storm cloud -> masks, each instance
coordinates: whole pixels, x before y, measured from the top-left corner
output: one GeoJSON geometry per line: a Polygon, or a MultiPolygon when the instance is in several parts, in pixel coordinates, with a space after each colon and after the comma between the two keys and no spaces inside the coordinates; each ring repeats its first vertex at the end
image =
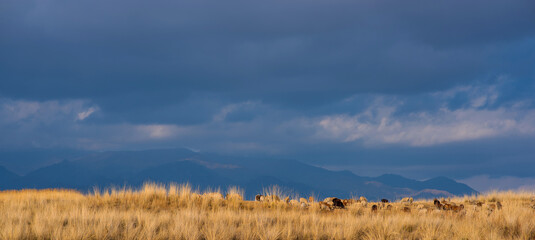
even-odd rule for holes
{"type": "Polygon", "coordinates": [[[170,147],[185,147],[218,153],[293,158],[328,167],[350,169],[360,174],[370,175],[392,172],[423,178],[438,174],[463,178],[479,175],[530,177],[523,166],[535,167],[533,160],[535,152],[528,144],[535,142],[535,67],[535,3],[531,1],[454,1],[440,2],[414,1],[259,1],[229,0],[140,1],[96,0],[89,1],[21,0],[0,2],[0,131],[0,149],[63,148],[95,150],[140,149],[170,147]]]}

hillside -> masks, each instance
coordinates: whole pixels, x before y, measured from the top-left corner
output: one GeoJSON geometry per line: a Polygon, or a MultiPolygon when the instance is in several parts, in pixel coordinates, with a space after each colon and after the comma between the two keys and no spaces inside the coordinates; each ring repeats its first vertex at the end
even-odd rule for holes
{"type": "Polygon", "coordinates": [[[230,186],[238,186],[245,190],[246,198],[250,199],[265,188],[276,184],[293,195],[315,195],[319,197],[335,196],[346,198],[357,195],[363,195],[371,199],[387,198],[398,199],[406,196],[421,197],[438,197],[476,193],[476,191],[465,185],[443,177],[420,181],[409,179],[395,175],[385,175],[377,177],[360,177],[348,171],[333,171],[292,160],[271,159],[259,160],[252,160],[201,154],[185,149],[166,149],[164,150],[129,151],[93,153],[66,160],[38,169],[20,177],[4,169],[0,169],[0,177],[5,176],[6,180],[0,189],[42,188],[69,188],[87,191],[96,186],[103,188],[114,186],[139,186],[147,181],[163,183],[179,183],[188,182],[201,189],[212,188],[220,188],[225,189],[230,186]]]}

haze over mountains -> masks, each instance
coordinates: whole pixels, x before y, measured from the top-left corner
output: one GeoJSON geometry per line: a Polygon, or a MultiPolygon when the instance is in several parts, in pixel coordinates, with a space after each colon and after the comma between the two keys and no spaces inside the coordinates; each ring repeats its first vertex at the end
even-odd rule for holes
{"type": "Polygon", "coordinates": [[[387,174],[377,177],[360,177],[348,171],[332,171],[293,160],[281,159],[251,159],[199,153],[185,149],[158,149],[160,150],[126,151],[70,154],[71,157],[44,167],[40,167],[22,176],[14,173],[4,167],[0,167],[0,189],[41,188],[72,188],[84,191],[92,190],[96,185],[100,188],[125,186],[136,187],[148,181],[163,183],[189,183],[200,190],[218,188],[225,190],[230,186],[238,186],[245,190],[246,197],[251,198],[268,187],[276,185],[288,193],[304,196],[313,195],[318,197],[335,196],[345,198],[364,195],[370,199],[386,198],[397,199],[406,196],[430,198],[453,195],[474,194],[475,190],[466,185],[444,177],[438,177],[423,181],[408,179],[398,175],[387,174]]]}

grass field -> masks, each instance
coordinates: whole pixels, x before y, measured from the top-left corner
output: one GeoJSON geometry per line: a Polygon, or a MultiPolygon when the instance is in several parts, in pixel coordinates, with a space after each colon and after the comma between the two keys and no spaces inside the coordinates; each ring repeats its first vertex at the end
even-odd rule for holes
{"type": "Polygon", "coordinates": [[[535,193],[525,192],[494,192],[483,195],[458,197],[450,200],[452,205],[465,206],[462,210],[438,210],[431,200],[417,200],[412,203],[390,203],[392,207],[380,203],[366,202],[355,203],[343,209],[323,210],[318,202],[305,204],[287,203],[283,200],[278,202],[257,202],[241,200],[242,192],[235,188],[222,192],[216,191],[201,193],[193,191],[188,185],[173,185],[166,187],[147,183],[141,190],[124,190],[95,191],[92,195],[69,190],[29,190],[0,192],[0,239],[535,239],[535,193]],[[377,205],[379,210],[372,212],[372,205],[377,205]],[[498,201],[502,206],[501,210],[496,207],[498,201]],[[227,198],[222,197],[230,192],[227,198]]]}

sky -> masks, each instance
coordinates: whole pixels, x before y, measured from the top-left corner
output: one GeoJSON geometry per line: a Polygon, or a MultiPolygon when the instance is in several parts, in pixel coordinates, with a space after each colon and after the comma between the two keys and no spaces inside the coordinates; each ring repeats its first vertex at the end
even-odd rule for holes
{"type": "Polygon", "coordinates": [[[332,169],[346,169],[365,176],[395,173],[418,179],[440,176],[451,177],[481,189],[535,188],[535,2],[531,0],[509,1],[498,0],[454,1],[282,0],[184,0],[130,1],[108,0],[5,0],[0,5],[0,151],[28,151],[32,149],[68,149],[97,151],[184,147],[199,151],[231,155],[289,158],[332,169]]]}

